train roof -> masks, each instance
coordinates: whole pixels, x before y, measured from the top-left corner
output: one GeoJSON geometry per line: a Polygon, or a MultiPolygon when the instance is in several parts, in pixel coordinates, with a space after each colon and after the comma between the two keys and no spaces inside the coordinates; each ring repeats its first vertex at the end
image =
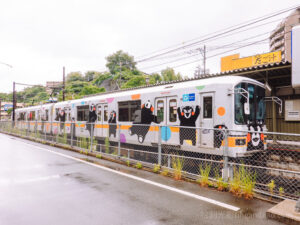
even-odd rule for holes
{"type": "MultiPolygon", "coordinates": [[[[112,98],[131,95],[138,94],[145,94],[149,93],[169,90],[180,89],[199,86],[212,85],[226,84],[230,84],[234,85],[243,81],[248,82],[254,83],[258,85],[263,86],[263,84],[257,81],[250,78],[239,76],[222,76],[218,77],[200,78],[194,79],[190,79],[178,81],[165,82],[157,84],[152,85],[148,85],[139,87],[120,90],[100,93],[83,97],[83,98],[72,100],[62,102],[54,103],[55,106],[61,106],[61,105],[77,103],[84,101],[91,101],[104,99],[108,98],[112,98]]],[[[31,109],[40,107],[42,106],[34,106],[32,107],[26,107],[31,109]]],[[[26,109],[25,107],[21,109],[26,109]]]]}

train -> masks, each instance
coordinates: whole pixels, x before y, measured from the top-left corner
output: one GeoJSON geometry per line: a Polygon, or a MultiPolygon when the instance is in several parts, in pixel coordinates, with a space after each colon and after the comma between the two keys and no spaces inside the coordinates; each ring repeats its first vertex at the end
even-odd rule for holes
{"type": "Polygon", "coordinates": [[[244,157],[254,152],[266,150],[265,138],[262,132],[266,131],[265,119],[266,115],[265,94],[265,85],[250,78],[238,76],[220,76],[207,78],[170,82],[98,94],[74,100],[39,105],[15,110],[16,126],[21,129],[54,135],[66,134],[75,138],[92,137],[100,143],[108,137],[110,141],[135,146],[156,146],[159,142],[162,147],[167,146],[182,151],[201,153],[213,155],[223,155],[226,147],[227,155],[234,158],[244,157]]]}

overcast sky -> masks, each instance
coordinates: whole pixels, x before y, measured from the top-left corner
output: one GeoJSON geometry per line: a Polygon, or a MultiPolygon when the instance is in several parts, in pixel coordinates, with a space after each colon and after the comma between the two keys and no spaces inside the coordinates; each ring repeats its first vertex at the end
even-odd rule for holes
{"type": "MultiPolygon", "coordinates": [[[[9,1],[1,1],[0,14],[0,28],[1,32],[0,45],[0,61],[12,65],[12,69],[0,63],[0,92],[10,92],[12,88],[12,82],[35,84],[43,84],[47,81],[57,81],[62,80],[62,67],[66,66],[66,72],[79,71],[83,73],[89,70],[105,71],[105,57],[119,50],[127,52],[137,58],[151,52],[175,45],[185,44],[190,40],[282,9],[299,4],[298,0],[253,0],[249,1],[233,0],[212,0],[208,1],[192,0],[181,1],[177,0],[111,0],[107,1],[99,0],[53,0],[49,1],[37,0],[17,1],[11,0],[9,1]]],[[[205,44],[209,47],[221,46],[232,41],[242,40],[250,36],[273,30],[279,22],[275,22],[260,28],[252,30],[247,33],[226,38],[205,44]]],[[[182,63],[199,59],[199,63],[195,63],[174,69],[183,74],[191,77],[196,67],[200,62],[201,56],[196,56],[186,61],[182,61],[168,64],[168,66],[175,66],[182,63]]],[[[235,51],[226,54],[239,53],[243,56],[260,53],[268,51],[268,42],[235,51]]],[[[153,67],[164,61],[158,60],[154,62],[139,64],[138,67],[148,73],[154,72],[166,68],[167,65],[153,67]]],[[[207,67],[214,73],[220,71],[220,56],[207,59],[207,67]]],[[[213,56],[214,51],[206,53],[213,56]]],[[[194,48],[203,47],[202,43],[194,48]]],[[[287,15],[285,13],[276,19],[287,15]]]]}

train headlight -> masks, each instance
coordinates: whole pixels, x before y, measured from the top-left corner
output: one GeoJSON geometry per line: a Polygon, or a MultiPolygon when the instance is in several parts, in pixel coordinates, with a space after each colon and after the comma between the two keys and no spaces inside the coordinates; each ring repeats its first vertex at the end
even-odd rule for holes
{"type": "Polygon", "coordinates": [[[242,138],[244,139],[236,139],[235,141],[235,145],[238,146],[242,146],[246,145],[246,138],[242,138]]]}

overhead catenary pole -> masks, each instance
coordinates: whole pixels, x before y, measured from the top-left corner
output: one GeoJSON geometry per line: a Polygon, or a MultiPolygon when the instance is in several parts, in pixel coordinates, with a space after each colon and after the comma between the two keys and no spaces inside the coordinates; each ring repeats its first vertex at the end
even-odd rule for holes
{"type": "Polygon", "coordinates": [[[63,101],[65,101],[65,67],[63,67],[63,86],[62,84],[63,88],[62,92],[64,93],[62,93],[63,95],[63,101]]]}
{"type": "Polygon", "coordinates": [[[206,47],[204,44],[203,51],[203,67],[204,71],[203,73],[205,76],[206,72],[206,47]]]}

